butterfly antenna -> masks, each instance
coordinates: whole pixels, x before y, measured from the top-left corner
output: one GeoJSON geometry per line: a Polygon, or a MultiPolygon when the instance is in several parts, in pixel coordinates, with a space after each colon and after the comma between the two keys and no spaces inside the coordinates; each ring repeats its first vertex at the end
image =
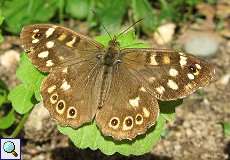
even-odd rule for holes
{"type": "Polygon", "coordinates": [[[144,18],[140,19],[127,28],[117,35],[117,38],[126,32],[131,28],[137,24],[138,23],[142,21],[143,19],[144,18]]]}
{"type": "MultiPolygon", "coordinates": [[[[106,33],[108,34],[111,40],[113,39],[111,35],[101,21],[101,24],[106,33]]],[[[92,11],[94,14],[98,22],[100,22],[99,18],[95,10],[92,9],[92,11]]]]}
{"type": "Polygon", "coordinates": [[[101,23],[101,24],[103,28],[109,36],[112,41],[113,38],[112,37],[104,25],[101,23]]]}

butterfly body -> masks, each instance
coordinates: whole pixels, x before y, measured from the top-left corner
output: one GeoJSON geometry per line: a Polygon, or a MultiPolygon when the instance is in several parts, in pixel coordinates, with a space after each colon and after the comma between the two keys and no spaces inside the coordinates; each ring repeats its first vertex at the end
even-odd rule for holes
{"type": "Polygon", "coordinates": [[[199,88],[205,86],[213,79],[214,73],[214,67],[210,64],[200,59],[188,54],[171,50],[165,50],[149,48],[120,48],[120,45],[116,37],[110,40],[107,47],[87,37],[66,28],[54,25],[39,24],[25,27],[21,33],[21,41],[31,60],[38,70],[49,73],[41,85],[41,94],[43,99],[44,105],[49,111],[51,115],[59,124],[76,128],[94,120],[104,136],[111,136],[116,140],[128,139],[132,139],[141,134],[145,133],[147,129],[156,123],[159,112],[159,107],[157,99],[162,100],[172,100],[184,97],[192,93],[199,88]]]}

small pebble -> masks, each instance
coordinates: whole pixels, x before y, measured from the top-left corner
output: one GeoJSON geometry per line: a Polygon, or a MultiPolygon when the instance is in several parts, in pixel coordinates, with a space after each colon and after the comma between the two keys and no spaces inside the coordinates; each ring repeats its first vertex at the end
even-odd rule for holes
{"type": "Polygon", "coordinates": [[[176,25],[173,23],[169,23],[162,25],[158,27],[156,32],[154,34],[154,38],[159,45],[161,45],[169,43],[173,38],[173,36],[175,32],[176,25]]]}
{"type": "Polygon", "coordinates": [[[30,114],[28,119],[24,126],[25,138],[28,139],[29,139],[35,142],[41,142],[46,141],[52,137],[52,133],[54,133],[55,124],[50,118],[50,116],[48,110],[44,107],[42,103],[36,104],[33,110],[30,114]]]}
{"type": "Polygon", "coordinates": [[[0,56],[0,64],[5,67],[5,68],[10,70],[12,67],[12,66],[16,66],[16,65],[18,62],[20,58],[20,56],[19,52],[18,52],[14,50],[9,50],[7,51],[0,56]]]}
{"type": "Polygon", "coordinates": [[[218,52],[217,51],[219,47],[220,43],[220,39],[219,38],[216,34],[209,32],[204,32],[199,31],[195,32],[191,32],[187,34],[190,34],[185,36],[187,36],[186,41],[184,44],[184,48],[186,52],[192,54],[196,56],[208,57],[213,55],[218,52]]]}
{"type": "Polygon", "coordinates": [[[228,74],[226,74],[219,79],[217,83],[221,85],[225,86],[229,83],[230,79],[230,73],[228,74]]]}

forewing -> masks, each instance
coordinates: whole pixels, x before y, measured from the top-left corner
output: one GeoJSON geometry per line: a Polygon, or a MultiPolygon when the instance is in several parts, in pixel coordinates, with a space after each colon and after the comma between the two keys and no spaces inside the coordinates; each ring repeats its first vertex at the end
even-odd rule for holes
{"type": "Polygon", "coordinates": [[[80,65],[73,65],[63,68],[58,68],[51,72],[43,82],[41,86],[41,94],[43,98],[44,106],[50,111],[51,117],[58,121],[59,124],[76,128],[87,122],[91,122],[95,115],[97,107],[97,103],[96,99],[98,94],[100,93],[97,83],[98,76],[101,76],[102,72],[101,73],[100,67],[96,62],[95,64],[95,59],[87,61],[80,65]]]}
{"type": "Polygon", "coordinates": [[[95,41],[71,30],[61,26],[46,24],[37,24],[35,25],[31,25],[27,26],[22,29],[20,37],[22,44],[33,64],[41,71],[45,72],[49,72],[53,67],[69,64],[75,63],[80,58],[88,59],[89,57],[96,56],[94,55],[104,47],[102,45],[95,41]]]}
{"type": "Polygon", "coordinates": [[[192,93],[201,87],[205,86],[213,79],[215,70],[213,66],[207,62],[191,55],[180,52],[165,49],[165,50],[150,49],[126,49],[122,50],[123,58],[123,62],[132,74],[141,81],[148,91],[155,95],[158,99],[163,100],[172,100],[184,97],[192,93]]]}
{"type": "Polygon", "coordinates": [[[111,136],[115,139],[119,140],[126,139],[130,139],[130,140],[134,138],[138,135],[145,133],[148,128],[156,123],[157,118],[159,113],[159,107],[156,98],[150,95],[141,84],[139,80],[132,76],[130,72],[127,70],[123,64],[114,67],[112,72],[112,76],[110,88],[108,92],[108,96],[105,101],[101,109],[98,110],[95,119],[98,126],[104,135],[111,136]]]}

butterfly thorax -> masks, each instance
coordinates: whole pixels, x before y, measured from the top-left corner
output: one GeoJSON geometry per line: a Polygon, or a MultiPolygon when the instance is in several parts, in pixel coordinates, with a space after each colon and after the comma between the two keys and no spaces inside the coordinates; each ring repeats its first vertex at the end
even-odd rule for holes
{"type": "Polygon", "coordinates": [[[121,62],[120,53],[120,46],[116,39],[114,37],[113,39],[109,41],[108,45],[108,49],[107,47],[105,54],[103,58],[103,64],[107,66],[114,66],[116,64],[121,62]]]}

